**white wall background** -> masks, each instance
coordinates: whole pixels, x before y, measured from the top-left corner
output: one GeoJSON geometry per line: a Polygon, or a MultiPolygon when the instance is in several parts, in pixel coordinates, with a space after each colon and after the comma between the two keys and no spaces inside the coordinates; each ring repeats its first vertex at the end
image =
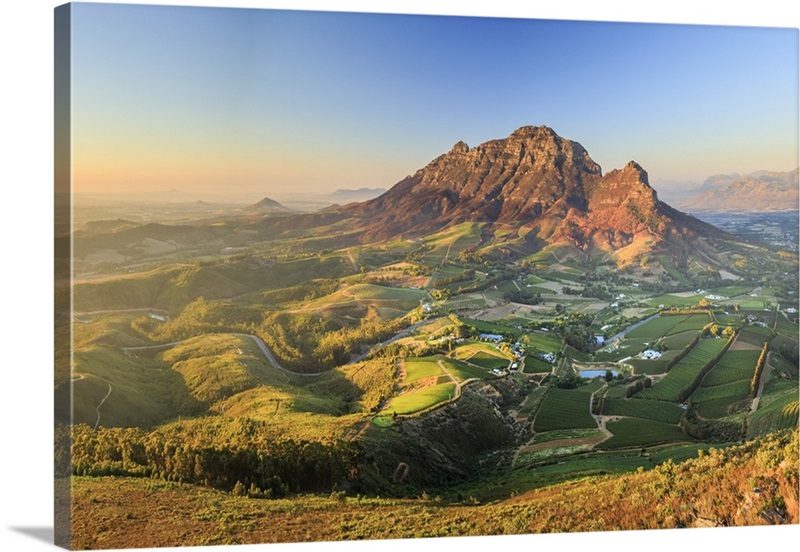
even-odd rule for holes
{"type": "MultiPolygon", "coordinates": [[[[51,550],[52,528],[51,432],[52,424],[52,67],[53,8],[62,3],[49,0],[3,0],[0,17],[0,72],[0,241],[0,349],[0,419],[1,499],[0,549],[10,551],[51,550]]],[[[602,2],[565,0],[525,8],[516,0],[493,0],[489,2],[444,0],[324,1],[173,0],[162,4],[255,7],[550,18],[798,27],[798,14],[785,0],[732,3],[677,0],[644,2],[606,0],[602,2]]],[[[401,551],[411,545],[421,551],[432,551],[443,546],[500,547],[510,550],[553,549],[629,550],[746,549],[800,542],[800,526],[777,528],[752,528],[669,530],[643,533],[639,532],[468,538],[455,540],[393,541],[326,544],[252,545],[243,550],[336,552],[341,551],[401,551]]],[[[233,547],[203,547],[196,550],[233,551],[233,547]]]]}

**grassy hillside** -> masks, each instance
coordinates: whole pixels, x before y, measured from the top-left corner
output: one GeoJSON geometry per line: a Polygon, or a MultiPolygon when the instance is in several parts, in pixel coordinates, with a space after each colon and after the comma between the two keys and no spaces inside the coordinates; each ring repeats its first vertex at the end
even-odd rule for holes
{"type": "Polygon", "coordinates": [[[262,500],[179,483],[129,478],[73,478],[75,546],[79,548],[109,548],[250,543],[536,533],[559,531],[629,530],[722,525],[762,525],[768,523],[798,523],[797,431],[723,449],[709,449],[698,457],[677,464],[669,460],[655,468],[625,475],[594,475],[582,480],[543,488],[484,505],[451,498],[392,499],[354,497],[346,494],[294,496],[288,499],[262,500]],[[156,509],[165,513],[155,518],[150,514],[156,509]]]}

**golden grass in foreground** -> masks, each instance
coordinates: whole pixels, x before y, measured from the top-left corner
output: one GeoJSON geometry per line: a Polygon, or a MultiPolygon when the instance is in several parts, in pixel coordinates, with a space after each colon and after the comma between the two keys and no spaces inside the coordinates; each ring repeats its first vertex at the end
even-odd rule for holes
{"type": "Polygon", "coordinates": [[[201,487],[144,479],[118,478],[73,478],[73,548],[112,548],[421,537],[645,529],[704,526],[763,525],[773,523],[798,523],[798,435],[796,431],[721,450],[713,449],[697,458],[678,465],[668,462],[651,471],[587,479],[536,490],[499,502],[483,505],[451,503],[434,499],[401,500],[335,496],[304,496],[275,500],[241,498],[201,487]]]}

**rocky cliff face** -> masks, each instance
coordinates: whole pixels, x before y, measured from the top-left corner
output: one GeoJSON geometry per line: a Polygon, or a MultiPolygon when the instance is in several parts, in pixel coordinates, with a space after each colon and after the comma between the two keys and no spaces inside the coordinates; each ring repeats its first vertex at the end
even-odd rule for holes
{"type": "Polygon", "coordinates": [[[659,200],[655,191],[649,184],[646,171],[634,162],[605,175],[580,144],[563,138],[547,127],[526,126],[515,131],[509,137],[490,141],[472,148],[463,142],[457,142],[449,152],[436,158],[425,167],[400,182],[378,198],[345,208],[347,215],[355,218],[371,239],[422,235],[466,221],[487,223],[484,232],[489,233],[495,228],[525,229],[526,238],[552,243],[567,242],[585,249],[597,248],[608,251],[625,247],[645,237],[650,245],[674,238],[691,238],[701,233],[721,235],[719,230],[676,211],[659,200]]]}

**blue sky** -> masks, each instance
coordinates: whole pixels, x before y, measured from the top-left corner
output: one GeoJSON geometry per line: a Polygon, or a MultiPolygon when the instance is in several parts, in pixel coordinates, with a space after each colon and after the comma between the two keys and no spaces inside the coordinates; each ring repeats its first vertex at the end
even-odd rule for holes
{"type": "Polygon", "coordinates": [[[798,163],[798,31],[791,29],[558,21],[522,19],[277,11],[74,3],[73,7],[73,129],[76,191],[180,189],[203,192],[312,192],[361,187],[389,187],[463,139],[471,145],[506,136],[521,125],[549,125],[562,136],[581,143],[606,172],[636,159],[654,180],[700,180],[717,173],[794,169],[798,163]]]}

